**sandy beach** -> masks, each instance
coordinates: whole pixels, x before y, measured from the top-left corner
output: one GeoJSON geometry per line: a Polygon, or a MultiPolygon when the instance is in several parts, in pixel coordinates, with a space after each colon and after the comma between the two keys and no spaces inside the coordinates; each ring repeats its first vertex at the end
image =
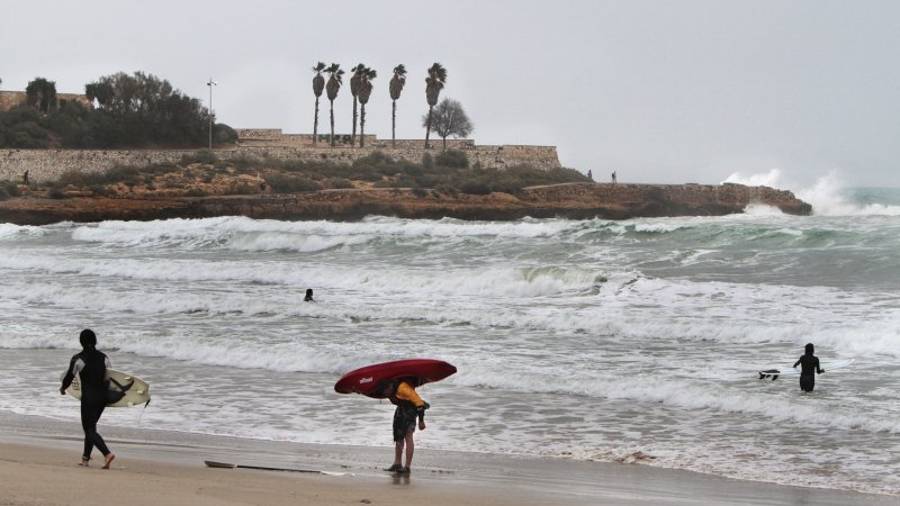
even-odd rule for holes
{"type": "Polygon", "coordinates": [[[3,478],[2,505],[93,505],[101,501],[136,505],[181,504],[211,505],[350,504],[394,504],[425,501],[434,506],[463,504],[498,505],[602,504],[609,505],[675,504],[682,505],[863,505],[900,504],[900,498],[812,488],[791,487],[722,478],[692,472],[652,468],[644,465],[599,463],[460,452],[418,451],[416,465],[410,478],[398,478],[379,471],[391,456],[388,448],[287,443],[160,431],[103,427],[103,432],[118,457],[111,471],[102,471],[96,463],[89,470],[76,466],[80,449],[79,424],[5,413],[0,416],[0,474],[3,478]],[[205,468],[206,459],[241,464],[327,471],[327,475],[318,474],[205,468]]]}

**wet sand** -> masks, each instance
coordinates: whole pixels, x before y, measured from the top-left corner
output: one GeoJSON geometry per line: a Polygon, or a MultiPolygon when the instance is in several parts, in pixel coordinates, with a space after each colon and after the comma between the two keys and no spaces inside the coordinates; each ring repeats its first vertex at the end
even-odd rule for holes
{"type": "Polygon", "coordinates": [[[729,479],[708,475],[646,466],[471,453],[417,450],[412,476],[401,479],[381,471],[393,455],[390,448],[288,443],[141,429],[100,427],[117,458],[111,471],[100,470],[98,458],[90,469],[76,467],[80,453],[79,424],[0,412],[0,474],[3,492],[0,505],[93,505],[99,502],[139,505],[178,504],[268,504],[393,504],[426,502],[431,506],[458,504],[504,505],[572,505],[576,504],[619,505],[669,504],[686,505],[877,505],[900,504],[900,497],[777,485],[729,479]],[[333,475],[205,468],[203,459],[243,464],[327,471],[333,475]]]}

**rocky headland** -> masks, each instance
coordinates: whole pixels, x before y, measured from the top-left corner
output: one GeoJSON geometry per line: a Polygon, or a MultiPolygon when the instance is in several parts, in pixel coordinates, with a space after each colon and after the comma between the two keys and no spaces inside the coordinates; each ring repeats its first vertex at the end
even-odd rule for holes
{"type": "Polygon", "coordinates": [[[809,215],[812,207],[795,197],[791,192],[765,187],[750,187],[736,184],[698,185],[603,184],[580,182],[525,187],[515,193],[495,192],[481,195],[421,188],[351,188],[285,193],[262,193],[247,195],[217,195],[197,196],[144,193],[109,196],[73,191],[63,198],[24,195],[0,202],[0,221],[24,225],[41,225],[63,221],[86,222],[109,220],[148,220],[178,218],[202,218],[237,215],[260,219],[303,220],[319,219],[336,220],[356,220],[371,215],[435,219],[448,217],[471,220],[513,220],[526,217],[545,218],[555,217],[583,219],[596,217],[610,219],[675,216],[710,216],[740,213],[752,203],[775,207],[788,214],[809,215]]]}

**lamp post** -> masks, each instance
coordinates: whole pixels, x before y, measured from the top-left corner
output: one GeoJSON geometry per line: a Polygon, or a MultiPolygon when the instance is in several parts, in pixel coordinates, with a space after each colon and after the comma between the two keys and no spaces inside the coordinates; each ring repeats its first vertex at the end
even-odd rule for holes
{"type": "Polygon", "coordinates": [[[212,151],[213,147],[213,117],[214,117],[212,105],[212,94],[213,86],[217,86],[218,83],[216,82],[210,77],[209,81],[206,83],[209,88],[209,150],[212,151]]]}

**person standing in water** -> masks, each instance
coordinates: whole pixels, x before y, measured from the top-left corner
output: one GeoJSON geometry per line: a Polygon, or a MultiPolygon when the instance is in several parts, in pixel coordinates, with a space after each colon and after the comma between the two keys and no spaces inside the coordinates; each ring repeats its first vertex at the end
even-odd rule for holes
{"type": "Polygon", "coordinates": [[[66,390],[72,383],[77,374],[79,378],[81,393],[81,420],[84,433],[84,449],[80,465],[87,467],[91,458],[91,453],[95,446],[104,456],[105,462],[102,469],[109,469],[111,464],[116,457],[108,448],[103,439],[97,431],[97,424],[106,406],[108,384],[106,378],[106,371],[111,365],[106,355],[96,349],[97,340],[94,331],[85,328],[80,334],[79,339],[83,350],[72,357],[68,368],[63,378],[60,390],[60,395],[66,395],[66,390]]]}
{"type": "Polygon", "coordinates": [[[814,346],[811,342],[805,345],[805,354],[799,358],[797,362],[793,366],[795,369],[798,365],[802,365],[800,379],[800,387],[805,392],[812,392],[814,389],[816,373],[821,374],[826,371],[821,369],[819,359],[814,354],[814,346]]]}
{"type": "Polygon", "coordinates": [[[393,381],[387,383],[382,392],[396,407],[393,420],[393,437],[395,444],[395,457],[393,465],[385,470],[402,474],[409,474],[414,452],[414,440],[413,436],[416,428],[416,419],[420,430],[425,430],[424,412],[430,406],[419,397],[414,388],[405,381],[393,381]],[[402,458],[405,448],[406,466],[402,466],[402,458]]]}
{"type": "Polygon", "coordinates": [[[304,302],[315,302],[314,298],[313,297],[313,290],[310,288],[308,288],[305,293],[304,302]]]}

